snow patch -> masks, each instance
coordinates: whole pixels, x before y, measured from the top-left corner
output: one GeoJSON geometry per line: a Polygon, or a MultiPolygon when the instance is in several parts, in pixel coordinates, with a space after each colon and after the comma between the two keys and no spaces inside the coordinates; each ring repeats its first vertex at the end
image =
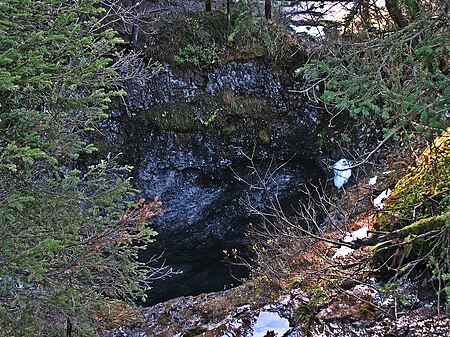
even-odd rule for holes
{"type": "Polygon", "coordinates": [[[376,184],[378,176],[375,176],[371,178],[368,180],[368,185],[372,185],[371,186],[376,184]]]}
{"type": "Polygon", "coordinates": [[[314,38],[324,37],[324,27],[322,26],[306,26],[302,25],[298,26],[291,24],[290,26],[297,34],[302,33],[304,33],[314,38]]]}
{"type": "Polygon", "coordinates": [[[386,189],[388,190],[385,190],[378,196],[373,200],[373,205],[378,209],[383,209],[384,207],[384,203],[383,201],[387,199],[392,193],[391,189],[386,189]]]}
{"type": "MultiPolygon", "coordinates": [[[[368,237],[368,233],[369,229],[368,227],[363,227],[359,229],[350,233],[347,233],[344,238],[343,241],[348,243],[353,242],[357,240],[363,239],[368,237]]],[[[348,255],[354,251],[355,250],[351,248],[346,246],[341,246],[335,253],[333,256],[333,259],[341,257],[344,257],[348,255]]]]}

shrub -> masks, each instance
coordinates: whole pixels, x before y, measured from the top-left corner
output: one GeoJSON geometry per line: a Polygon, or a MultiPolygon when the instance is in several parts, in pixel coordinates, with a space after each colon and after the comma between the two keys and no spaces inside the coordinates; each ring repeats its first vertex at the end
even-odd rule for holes
{"type": "Polygon", "coordinates": [[[159,213],[160,202],[133,202],[134,192],[130,187],[129,168],[118,166],[113,158],[105,158],[89,168],[77,169],[77,158],[82,154],[89,154],[97,149],[87,142],[87,134],[105,114],[104,110],[112,96],[120,93],[111,90],[110,84],[116,73],[109,67],[113,50],[118,42],[113,31],[101,26],[102,9],[95,0],[59,1],[12,0],[0,2],[0,242],[0,336],[48,336],[63,335],[63,331],[81,336],[95,336],[109,322],[103,313],[112,300],[130,302],[134,297],[143,294],[143,289],[158,270],[136,261],[138,251],[153,239],[156,233],[145,225],[151,218],[159,213]]]}

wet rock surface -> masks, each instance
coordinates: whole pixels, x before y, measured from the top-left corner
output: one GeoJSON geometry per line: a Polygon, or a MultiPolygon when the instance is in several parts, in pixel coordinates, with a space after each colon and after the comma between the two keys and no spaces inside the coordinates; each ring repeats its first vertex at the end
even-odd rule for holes
{"type": "MultiPolygon", "coordinates": [[[[146,81],[132,81],[128,84],[125,105],[118,104],[111,117],[104,123],[105,137],[113,152],[122,152],[125,163],[132,165],[135,185],[147,199],[160,196],[166,213],[153,224],[159,235],[155,243],[145,254],[145,258],[164,253],[165,263],[182,272],[167,280],[155,283],[149,297],[149,304],[179,296],[219,290],[238,282],[230,274],[229,267],[223,263],[223,251],[233,249],[244,250],[244,233],[246,226],[253,219],[240,203],[241,198],[248,199],[259,208],[265,207],[265,193],[248,185],[259,183],[256,174],[249,167],[251,157],[260,172],[265,174],[268,191],[289,209],[300,198],[302,184],[323,178],[323,172],[318,160],[315,147],[315,136],[318,111],[300,96],[289,91],[296,83],[283,84],[282,77],[263,64],[257,62],[231,63],[202,74],[192,71],[179,71],[165,65],[153,76],[149,69],[146,81]]],[[[246,270],[233,270],[237,277],[246,276],[246,270]]]]}

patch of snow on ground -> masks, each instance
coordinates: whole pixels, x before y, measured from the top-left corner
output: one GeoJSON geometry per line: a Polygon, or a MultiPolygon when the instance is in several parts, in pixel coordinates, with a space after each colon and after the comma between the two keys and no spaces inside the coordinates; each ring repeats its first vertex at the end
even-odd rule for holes
{"type": "Polygon", "coordinates": [[[323,31],[324,27],[322,26],[302,26],[304,25],[298,26],[294,25],[290,25],[290,26],[297,34],[301,33],[305,33],[310,36],[315,37],[313,38],[323,37],[324,33],[323,31]]]}
{"type": "Polygon", "coordinates": [[[383,209],[384,207],[384,203],[383,201],[387,199],[392,193],[391,189],[386,189],[388,190],[385,190],[378,196],[374,199],[373,204],[377,209],[383,209]]]}
{"type": "MultiPolygon", "coordinates": [[[[347,233],[344,238],[343,241],[349,243],[355,241],[359,239],[363,239],[368,237],[368,233],[369,229],[368,227],[363,227],[359,229],[350,233],[347,233]]],[[[346,256],[354,251],[355,250],[351,248],[346,246],[341,246],[335,253],[333,256],[333,259],[346,256]]]]}
{"type": "Polygon", "coordinates": [[[372,185],[371,186],[376,184],[378,176],[373,176],[375,177],[370,178],[368,182],[368,185],[372,185]]]}

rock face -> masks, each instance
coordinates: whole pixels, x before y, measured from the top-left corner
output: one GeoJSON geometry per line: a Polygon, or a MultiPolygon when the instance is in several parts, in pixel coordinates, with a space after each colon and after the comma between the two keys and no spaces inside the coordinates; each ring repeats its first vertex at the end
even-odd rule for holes
{"type": "MultiPolygon", "coordinates": [[[[300,96],[289,92],[296,84],[287,84],[267,66],[255,62],[241,63],[234,62],[202,74],[192,71],[176,71],[166,65],[157,73],[144,81],[131,81],[128,85],[125,105],[118,105],[111,118],[104,123],[108,141],[115,151],[123,152],[126,163],[134,167],[135,185],[148,199],[158,194],[163,202],[165,215],[153,225],[159,233],[156,242],[147,253],[147,257],[164,252],[165,262],[183,273],[156,284],[150,295],[151,303],[179,296],[223,289],[224,285],[237,282],[229,275],[228,267],[222,263],[223,250],[243,249],[244,230],[251,217],[239,201],[246,198],[259,208],[265,208],[265,193],[248,185],[258,183],[257,174],[247,166],[251,165],[250,157],[263,178],[271,197],[277,197],[288,210],[301,196],[301,185],[319,179],[323,176],[315,150],[315,135],[317,111],[300,96]]],[[[241,269],[237,274],[246,275],[241,269]]]]}
{"type": "Polygon", "coordinates": [[[204,94],[215,95],[219,94],[225,90],[230,91],[236,94],[249,94],[258,95],[265,98],[276,97],[280,95],[283,88],[279,78],[273,72],[270,68],[255,61],[245,63],[231,62],[227,65],[216,68],[206,73],[202,73],[194,71],[173,69],[170,65],[162,65],[148,70],[144,74],[148,76],[149,80],[144,82],[140,81],[132,81],[128,84],[126,101],[131,109],[144,111],[148,109],[164,103],[185,102],[191,102],[196,100],[200,96],[204,94]]]}
{"type": "MultiPolygon", "coordinates": [[[[295,337],[305,336],[318,337],[387,337],[391,336],[412,337],[427,336],[431,337],[450,336],[450,319],[444,315],[438,315],[436,302],[423,299],[401,304],[395,301],[396,295],[378,291],[374,286],[357,285],[346,291],[337,291],[324,301],[313,304],[315,295],[313,291],[304,291],[298,288],[294,288],[273,302],[260,307],[249,304],[245,301],[249,291],[247,283],[239,287],[226,291],[195,296],[181,297],[143,309],[139,322],[133,326],[123,327],[104,334],[103,337],[144,337],[148,336],[159,337],[186,336],[221,337],[227,336],[248,337],[274,336],[295,337]],[[259,320],[264,316],[270,316],[264,321],[259,320]],[[313,316],[305,318],[305,314],[313,316]]],[[[411,284],[413,293],[418,291],[417,286],[411,284]]],[[[405,294],[410,295],[406,289],[405,294]]]]}

